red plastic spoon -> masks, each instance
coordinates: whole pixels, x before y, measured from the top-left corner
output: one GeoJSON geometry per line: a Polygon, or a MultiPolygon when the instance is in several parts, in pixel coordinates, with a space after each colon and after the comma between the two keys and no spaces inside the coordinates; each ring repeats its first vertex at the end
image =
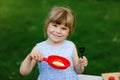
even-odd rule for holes
{"type": "Polygon", "coordinates": [[[65,69],[69,67],[70,65],[70,64],[69,60],[63,57],[55,55],[50,55],[52,56],[48,56],[48,58],[43,58],[43,62],[44,61],[48,62],[49,65],[57,69],[65,69]]]}

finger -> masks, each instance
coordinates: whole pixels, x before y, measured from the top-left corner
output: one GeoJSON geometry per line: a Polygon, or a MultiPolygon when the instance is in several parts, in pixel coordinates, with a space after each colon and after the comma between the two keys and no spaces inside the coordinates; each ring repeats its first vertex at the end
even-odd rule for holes
{"type": "Polygon", "coordinates": [[[79,61],[80,65],[83,66],[87,66],[87,62],[88,64],[87,60],[82,59],[80,60],[79,61]]]}
{"type": "Polygon", "coordinates": [[[38,56],[37,58],[37,54],[34,54],[34,59],[37,60],[38,56]]]}
{"type": "Polygon", "coordinates": [[[41,53],[40,60],[43,61],[43,57],[41,53]]]}
{"type": "Polygon", "coordinates": [[[37,54],[33,54],[33,59],[37,61],[38,61],[39,58],[37,54]]]}
{"type": "Polygon", "coordinates": [[[84,55],[82,59],[87,59],[84,55]]]}
{"type": "Polygon", "coordinates": [[[40,63],[43,59],[43,56],[40,54],[38,54],[38,59],[37,59],[40,63]]]}
{"type": "Polygon", "coordinates": [[[83,61],[85,62],[89,62],[88,61],[86,57],[83,57],[83,61]]]}
{"type": "Polygon", "coordinates": [[[35,58],[33,54],[30,54],[31,59],[34,59],[35,58]]]}
{"type": "Polygon", "coordinates": [[[88,62],[86,60],[84,63],[84,66],[87,66],[88,64],[88,62]]]}
{"type": "Polygon", "coordinates": [[[81,58],[77,61],[80,63],[82,63],[82,59],[81,58]]]}

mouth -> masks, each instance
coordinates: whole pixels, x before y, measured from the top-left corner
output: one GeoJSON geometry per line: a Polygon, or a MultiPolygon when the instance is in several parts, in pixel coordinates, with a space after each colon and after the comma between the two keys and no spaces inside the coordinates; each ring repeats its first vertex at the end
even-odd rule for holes
{"type": "Polygon", "coordinates": [[[54,34],[52,35],[55,37],[60,38],[62,36],[54,34]]]}

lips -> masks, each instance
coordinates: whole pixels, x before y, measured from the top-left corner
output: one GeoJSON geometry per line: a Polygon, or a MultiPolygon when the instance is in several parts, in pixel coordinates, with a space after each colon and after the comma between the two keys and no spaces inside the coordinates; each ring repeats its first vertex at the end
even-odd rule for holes
{"type": "Polygon", "coordinates": [[[53,35],[54,37],[58,37],[58,38],[62,36],[54,34],[53,35]]]}

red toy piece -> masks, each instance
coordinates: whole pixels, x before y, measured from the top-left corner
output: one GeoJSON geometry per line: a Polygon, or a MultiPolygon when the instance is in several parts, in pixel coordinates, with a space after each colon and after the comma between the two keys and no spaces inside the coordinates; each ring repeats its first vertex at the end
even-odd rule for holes
{"type": "Polygon", "coordinates": [[[53,55],[52,55],[47,58],[43,58],[43,62],[44,61],[48,62],[49,65],[57,69],[65,69],[69,67],[70,65],[70,64],[69,60],[61,56],[53,55]]]}

